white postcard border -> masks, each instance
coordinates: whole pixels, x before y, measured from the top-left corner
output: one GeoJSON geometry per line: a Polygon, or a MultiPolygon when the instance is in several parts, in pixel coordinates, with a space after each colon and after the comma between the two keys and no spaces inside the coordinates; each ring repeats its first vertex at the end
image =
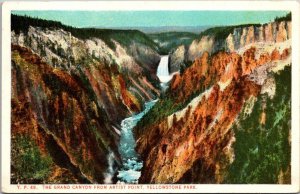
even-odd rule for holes
{"type": "MultiPolygon", "coordinates": [[[[300,65],[299,61],[300,45],[299,37],[300,17],[299,13],[300,7],[298,1],[202,1],[96,1],[58,1],[38,2],[34,2],[4,2],[2,9],[2,42],[1,79],[2,89],[1,93],[2,101],[2,109],[1,128],[2,132],[1,141],[1,149],[2,159],[1,166],[2,170],[1,179],[2,192],[31,193],[75,193],[88,192],[105,193],[109,192],[128,193],[134,192],[145,193],[178,193],[188,192],[191,193],[197,193],[201,192],[212,193],[224,192],[239,193],[248,192],[246,193],[261,192],[284,193],[299,192],[299,172],[299,135],[300,103],[299,99],[300,95],[299,91],[300,87],[300,65]],[[31,185],[26,185],[29,189],[20,189],[17,187],[25,185],[10,185],[10,129],[11,109],[10,105],[11,95],[11,71],[10,18],[11,10],[107,10],[258,10],[292,10],[292,100],[292,170],[291,168],[292,181],[292,185],[280,185],[256,184],[252,185],[236,184],[232,185],[226,184],[193,184],[197,189],[173,189],[169,190],[161,189],[148,189],[148,185],[141,185],[144,189],[130,189],[128,185],[123,189],[44,189],[44,185],[37,185],[38,189],[30,189],[31,185]]],[[[182,187],[186,186],[191,184],[183,184],[182,187]]],[[[68,185],[71,187],[75,185],[68,185]]]]}

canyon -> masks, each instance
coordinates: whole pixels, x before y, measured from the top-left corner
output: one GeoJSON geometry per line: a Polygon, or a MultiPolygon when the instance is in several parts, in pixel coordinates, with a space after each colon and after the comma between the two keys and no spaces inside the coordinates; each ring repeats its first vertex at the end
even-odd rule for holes
{"type": "Polygon", "coordinates": [[[12,87],[11,108],[11,136],[12,146],[11,183],[95,183],[99,184],[124,183],[136,184],[193,183],[275,183],[286,184],[290,183],[291,168],[290,164],[291,102],[291,56],[292,50],[291,21],[285,18],[271,23],[210,28],[197,35],[182,33],[169,35],[182,40],[189,36],[188,42],[175,41],[174,46],[161,47],[167,43],[160,42],[160,36],[164,37],[169,34],[148,35],[136,30],[119,30],[84,28],[75,28],[56,22],[21,16],[12,15],[11,44],[12,87]]]}

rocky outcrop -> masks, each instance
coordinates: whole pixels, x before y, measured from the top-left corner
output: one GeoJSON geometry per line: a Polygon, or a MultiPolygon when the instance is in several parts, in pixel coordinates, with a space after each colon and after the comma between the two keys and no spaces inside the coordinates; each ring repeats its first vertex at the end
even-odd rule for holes
{"type": "Polygon", "coordinates": [[[274,43],[275,43],[283,42],[291,38],[291,22],[289,21],[283,21],[281,22],[276,22],[265,24],[261,26],[251,26],[243,28],[236,28],[234,29],[232,34],[228,34],[230,35],[226,38],[226,50],[230,52],[232,52],[247,45],[259,42],[274,43]]]}
{"type": "Polygon", "coordinates": [[[214,37],[209,36],[205,36],[201,38],[199,42],[195,42],[197,41],[195,39],[189,47],[187,53],[187,57],[188,61],[193,61],[197,58],[199,57],[205,52],[211,53],[213,51],[213,47],[215,44],[215,42],[214,37]]]}
{"type": "Polygon", "coordinates": [[[182,65],[183,65],[185,58],[186,53],[186,49],[184,45],[182,45],[178,47],[172,54],[169,58],[170,62],[169,63],[170,65],[169,69],[170,73],[172,73],[180,70],[181,66],[182,65]]]}
{"type": "Polygon", "coordinates": [[[178,60],[173,60],[171,68],[174,71],[178,71],[181,65],[186,66],[185,64],[189,62],[189,61],[193,62],[197,58],[201,56],[205,51],[211,54],[221,50],[228,52],[233,52],[238,50],[248,45],[252,46],[256,44],[261,42],[268,43],[279,43],[291,39],[291,21],[283,21],[279,22],[274,22],[266,24],[260,25],[253,25],[238,27],[231,27],[232,29],[225,38],[225,39],[217,37],[216,35],[205,35],[200,37],[200,39],[194,40],[189,47],[185,51],[187,55],[183,58],[184,51],[179,52],[175,50],[170,57],[178,60]]]}
{"type": "MultiPolygon", "coordinates": [[[[189,47],[202,54],[200,58],[196,58],[191,66],[185,69],[182,75],[176,74],[170,84],[170,89],[166,92],[166,96],[157,103],[141,121],[135,130],[137,139],[137,150],[140,154],[144,162],[140,183],[219,183],[230,182],[228,169],[235,162],[235,151],[234,146],[236,141],[242,141],[239,136],[234,136],[238,132],[234,125],[246,127],[248,125],[238,123],[244,113],[246,119],[255,117],[252,113],[253,107],[262,106],[261,112],[253,114],[261,116],[255,122],[263,128],[267,126],[265,130],[276,131],[278,126],[269,124],[271,119],[264,111],[273,106],[271,102],[273,98],[278,100],[282,94],[282,83],[272,77],[285,70],[285,74],[291,71],[286,71],[291,63],[291,42],[285,35],[284,29],[275,33],[275,37],[270,43],[264,39],[262,43],[252,44],[257,40],[255,36],[256,32],[254,27],[243,28],[239,44],[231,44],[230,48],[234,49],[234,53],[220,52],[209,56],[213,49],[208,43],[210,39],[205,36],[206,44],[195,47],[189,47]],[[280,94],[276,93],[276,87],[280,87],[280,94]],[[151,119],[151,126],[147,123],[146,119],[151,119]],[[261,102],[261,98],[270,99],[261,102]],[[258,105],[254,105],[256,101],[259,101],[258,105]],[[163,112],[164,116],[157,116],[163,112]]],[[[286,127],[284,139],[277,142],[287,141],[286,133],[291,129],[286,127]]],[[[258,137],[258,139],[267,139],[267,135],[258,137]]],[[[272,172],[277,178],[279,171],[272,172]]],[[[240,178],[238,184],[245,180],[240,178]]],[[[284,118],[289,120],[288,113],[284,118]]],[[[246,130],[257,130],[254,127],[246,130]]],[[[290,84],[289,80],[285,80],[286,84],[290,84]]],[[[270,182],[278,182],[272,178],[270,182]]],[[[270,180],[262,180],[264,184],[270,180]]],[[[277,157],[284,157],[284,153],[277,157]]],[[[280,25],[289,23],[280,22],[280,25]]],[[[234,35],[229,39],[235,39],[234,35]]],[[[240,157],[240,152],[236,153],[240,157]]]]}

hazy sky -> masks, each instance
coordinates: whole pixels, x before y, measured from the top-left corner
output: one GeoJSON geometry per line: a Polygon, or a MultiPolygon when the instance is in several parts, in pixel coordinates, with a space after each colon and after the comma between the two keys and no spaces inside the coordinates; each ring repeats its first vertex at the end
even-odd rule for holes
{"type": "Polygon", "coordinates": [[[287,14],[287,11],[12,11],[13,14],[26,15],[51,20],[60,21],[64,24],[76,27],[141,27],[150,26],[148,27],[159,26],[211,26],[232,25],[254,23],[265,23],[273,20],[277,16],[283,16],[287,14]]]}

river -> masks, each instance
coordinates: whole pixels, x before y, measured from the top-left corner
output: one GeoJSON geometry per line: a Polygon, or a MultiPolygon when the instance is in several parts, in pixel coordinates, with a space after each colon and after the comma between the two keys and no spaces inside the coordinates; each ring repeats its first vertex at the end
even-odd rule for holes
{"type": "MultiPolygon", "coordinates": [[[[119,146],[119,151],[122,159],[123,165],[122,169],[119,170],[117,175],[118,179],[118,183],[129,183],[131,184],[138,183],[138,180],[141,174],[141,169],[144,163],[139,158],[138,154],[135,150],[136,142],[133,135],[132,130],[136,125],[139,120],[150,110],[157,101],[158,100],[153,100],[145,103],[144,110],[138,114],[132,116],[124,119],[121,123],[121,134],[119,146]]],[[[172,76],[169,75],[168,63],[169,55],[165,56],[161,56],[161,59],[157,69],[157,75],[160,80],[163,91],[167,87],[167,83],[171,80],[172,76]]]]}

